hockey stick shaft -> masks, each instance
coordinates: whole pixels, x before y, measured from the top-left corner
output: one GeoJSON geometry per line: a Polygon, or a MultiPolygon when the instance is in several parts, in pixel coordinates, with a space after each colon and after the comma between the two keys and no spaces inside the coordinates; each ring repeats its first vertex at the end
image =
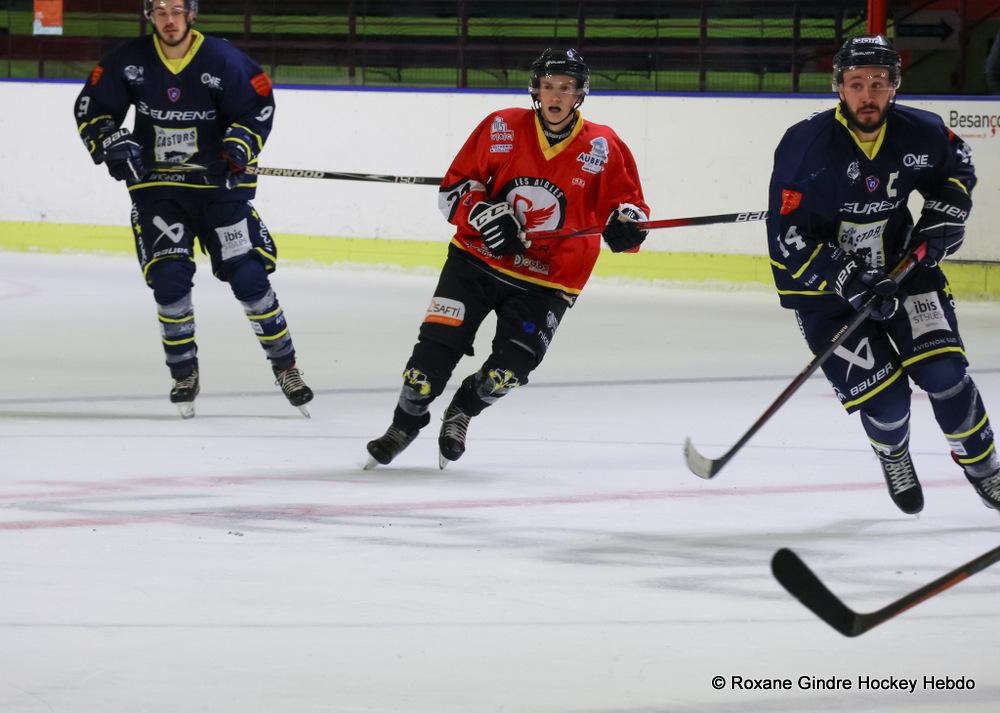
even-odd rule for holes
{"type": "MultiPolygon", "coordinates": [[[[684,446],[685,459],[690,470],[703,479],[712,479],[730,460],[790,398],[835,351],[869,316],[874,307],[877,297],[873,297],[859,310],[823,351],[816,355],[767,408],[733,446],[717,459],[709,459],[699,453],[690,438],[686,439],[684,446]]],[[[898,285],[917,265],[925,253],[925,245],[921,244],[903,260],[901,264],[893,271],[892,275],[898,285]]]]}
{"type": "MultiPolygon", "coordinates": [[[[644,230],[731,223],[739,223],[766,220],[768,211],[753,211],[747,212],[691,217],[644,221],[636,221],[636,227],[644,230]]],[[[526,235],[529,240],[561,239],[596,235],[600,235],[604,229],[605,225],[595,225],[568,233],[561,231],[550,231],[528,232],[526,235]]]]}
{"type": "Polygon", "coordinates": [[[988,567],[1000,561],[1000,546],[979,556],[929,583],[874,612],[868,613],[856,613],[848,607],[822,583],[812,570],[792,550],[784,548],[777,551],[772,558],[772,573],[781,585],[792,595],[821,619],[843,635],[851,637],[858,636],[961,582],[988,567]]]}
{"type": "Polygon", "coordinates": [[[404,176],[380,174],[371,174],[300,169],[293,169],[247,166],[246,174],[262,176],[281,176],[285,177],[359,181],[421,185],[439,185],[443,179],[439,177],[409,176],[404,176]]]}

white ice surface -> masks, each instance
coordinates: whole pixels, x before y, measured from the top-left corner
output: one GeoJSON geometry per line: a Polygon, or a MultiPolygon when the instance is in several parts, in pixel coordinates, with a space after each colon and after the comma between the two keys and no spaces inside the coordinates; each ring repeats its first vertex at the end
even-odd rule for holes
{"type": "MultiPolygon", "coordinates": [[[[689,434],[706,456],[722,454],[810,359],[792,317],[769,292],[592,284],[564,320],[549,356],[527,385],[472,422],[467,455],[443,472],[436,467],[436,422],[452,390],[434,405],[432,426],[390,467],[363,472],[364,444],[387,427],[404,367],[436,276],[282,266],[273,278],[316,400],[306,421],[281,396],[239,306],[201,263],[195,293],[203,384],[194,420],[182,421],[170,403],[151,297],[132,259],[4,253],[0,262],[0,384],[0,712],[9,713],[386,711],[475,712],[1000,711],[1000,566],[985,571],[856,639],[843,638],[787,595],[770,575],[769,558],[778,547],[792,547],[855,610],[873,611],[999,543],[1000,517],[983,507],[950,459],[925,397],[914,396],[913,449],[928,504],[918,519],[895,510],[857,419],[844,416],[824,380],[812,379],[712,482],[697,479],[682,465],[681,442],[689,434]],[[917,692],[857,691],[857,676],[918,678],[917,692]],[[798,676],[850,678],[855,690],[826,694],[797,687],[798,676]],[[736,677],[793,679],[790,691],[730,690],[736,677]],[[972,679],[975,690],[924,691],[923,676],[972,679]],[[724,691],[711,687],[717,674],[728,679],[724,691]]],[[[1000,415],[1000,320],[996,303],[965,303],[959,311],[974,376],[988,404],[1000,415]]],[[[477,343],[477,356],[458,365],[452,387],[488,353],[491,321],[477,343]]]]}

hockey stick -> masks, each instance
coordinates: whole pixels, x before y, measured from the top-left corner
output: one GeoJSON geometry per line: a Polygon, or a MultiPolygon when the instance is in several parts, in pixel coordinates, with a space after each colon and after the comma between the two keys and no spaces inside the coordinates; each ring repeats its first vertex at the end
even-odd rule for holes
{"type": "Polygon", "coordinates": [[[967,578],[1000,561],[1000,546],[977,557],[935,580],[876,611],[868,613],[858,613],[848,607],[822,583],[814,573],[792,550],[785,548],[779,549],[772,558],[771,566],[773,575],[786,590],[821,619],[842,634],[849,637],[858,636],[928,599],[948,589],[967,578]]]}
{"type": "MultiPolygon", "coordinates": [[[[248,175],[279,176],[305,178],[311,178],[409,184],[422,185],[439,185],[443,178],[433,177],[384,175],[380,174],[369,174],[342,172],[333,172],[303,169],[291,169],[247,166],[244,172],[248,175]]],[[[153,165],[152,172],[187,172],[191,173],[208,172],[210,167],[191,163],[171,164],[158,163],[153,165]]],[[[220,162],[218,170],[220,174],[225,170],[220,162]]]]}
{"type": "MultiPolygon", "coordinates": [[[[637,227],[643,230],[729,223],[739,223],[766,220],[768,211],[756,211],[705,216],[635,222],[637,227]]],[[[526,233],[526,237],[533,241],[539,239],[560,239],[596,235],[600,235],[604,229],[605,225],[596,225],[568,233],[560,231],[543,231],[526,233]]]]}
{"type": "MultiPolygon", "coordinates": [[[[704,456],[698,451],[690,438],[686,438],[683,449],[688,468],[696,475],[705,479],[712,479],[728,462],[834,352],[868,317],[874,307],[877,297],[873,297],[856,313],[848,324],[838,333],[825,350],[816,355],[751,426],[745,434],[727,451],[717,459],[711,459],[704,456]]],[[[909,254],[893,272],[892,276],[898,284],[914,269],[926,252],[925,244],[921,244],[909,254]]]]}
{"type": "Polygon", "coordinates": [[[438,177],[406,176],[337,172],[315,170],[275,168],[248,166],[245,172],[250,175],[267,176],[278,176],[302,178],[310,178],[375,182],[421,185],[439,185],[444,178],[438,177]]]}

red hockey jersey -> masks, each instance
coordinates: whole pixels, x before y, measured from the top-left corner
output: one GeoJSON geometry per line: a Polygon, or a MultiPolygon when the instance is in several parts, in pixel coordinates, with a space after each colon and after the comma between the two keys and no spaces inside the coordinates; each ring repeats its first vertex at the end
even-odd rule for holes
{"type": "Polygon", "coordinates": [[[551,147],[533,110],[511,107],[491,114],[478,125],[450,166],[440,186],[439,207],[449,221],[458,228],[451,242],[497,270],[521,280],[579,295],[590,275],[601,249],[599,236],[536,240],[523,255],[497,257],[488,252],[479,233],[468,222],[469,211],[478,202],[487,198],[507,200],[513,207],[529,239],[533,231],[563,230],[570,232],[606,222],[609,214],[622,203],[632,203],[648,213],[632,153],[611,128],[578,119],[570,136],[551,147]]]}

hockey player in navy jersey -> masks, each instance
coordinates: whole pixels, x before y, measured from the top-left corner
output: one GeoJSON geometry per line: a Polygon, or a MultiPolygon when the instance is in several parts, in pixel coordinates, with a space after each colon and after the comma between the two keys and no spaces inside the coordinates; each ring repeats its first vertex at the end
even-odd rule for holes
{"type": "Polygon", "coordinates": [[[847,41],[835,56],[833,83],[840,105],[790,127],[777,148],[769,192],[768,243],[775,282],[782,306],[795,310],[803,334],[813,352],[822,351],[851,319],[854,312],[873,301],[873,313],[821,367],[847,412],[857,412],[879,460],[893,501],[905,513],[917,513],[923,508],[923,495],[909,451],[910,380],[928,394],[935,417],[955,459],[986,505],[1000,510],[1000,467],[992,431],[982,399],[967,371],[967,358],[957,323],[953,298],[940,262],[961,248],[976,179],[969,146],[932,113],[894,104],[901,71],[900,57],[884,36],[861,36],[847,41]],[[928,248],[919,268],[898,285],[887,275],[911,248],[922,243],[928,248]],[[906,202],[913,190],[923,196],[923,207],[915,226],[906,202]]]}
{"type": "Polygon", "coordinates": [[[144,11],[155,33],[131,41],[109,54],[94,68],[74,107],[79,134],[96,165],[103,162],[113,178],[124,182],[132,200],[131,220],[139,264],[156,302],[166,362],[174,382],[169,396],[186,419],[194,414],[194,400],[199,392],[199,373],[191,292],[195,270],[194,239],[210,255],[213,274],[227,283],[240,303],[270,363],[276,380],[289,402],[303,411],[313,395],[296,366],[295,351],[285,317],[267,276],[276,266],[277,253],[274,241],[251,203],[257,184],[244,170],[256,162],[272,127],[275,104],[269,77],[256,63],[225,41],[203,35],[193,27],[198,11],[198,0],[144,0],[144,11]],[[131,131],[121,125],[130,106],[136,107],[134,127],[131,131]]]}

